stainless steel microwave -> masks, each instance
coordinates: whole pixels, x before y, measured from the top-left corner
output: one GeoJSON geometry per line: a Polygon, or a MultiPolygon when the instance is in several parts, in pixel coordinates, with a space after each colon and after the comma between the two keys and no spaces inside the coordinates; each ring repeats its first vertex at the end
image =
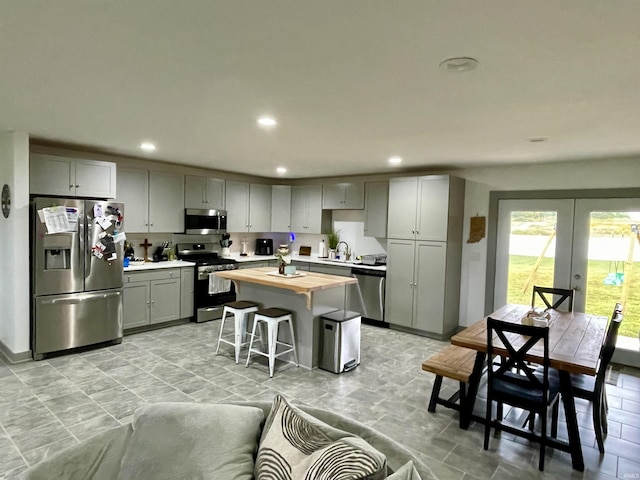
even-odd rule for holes
{"type": "Polygon", "coordinates": [[[185,220],[184,222],[186,234],[214,234],[225,233],[227,229],[227,210],[217,210],[213,209],[209,210],[205,209],[185,209],[185,220]]]}

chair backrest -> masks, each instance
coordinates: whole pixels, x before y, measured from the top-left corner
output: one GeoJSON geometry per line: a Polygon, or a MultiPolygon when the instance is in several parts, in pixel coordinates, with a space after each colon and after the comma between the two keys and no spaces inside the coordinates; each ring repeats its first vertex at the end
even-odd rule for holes
{"type": "Polygon", "coordinates": [[[549,287],[534,286],[533,289],[531,306],[535,308],[536,297],[540,297],[543,301],[546,307],[545,309],[552,309],[557,310],[566,300],[568,308],[567,311],[571,312],[573,307],[573,299],[574,291],[571,289],[565,289],[549,287]],[[552,295],[560,297],[553,304],[548,298],[553,298],[552,295]]]}
{"type": "Polygon", "coordinates": [[[609,324],[605,338],[600,353],[600,361],[597,374],[597,379],[599,382],[601,375],[604,375],[614,353],[618,335],[619,328],[623,319],[623,315],[618,312],[612,319],[609,324]]]}
{"type": "Polygon", "coordinates": [[[623,310],[623,305],[620,303],[616,303],[614,307],[611,319],[615,318],[617,314],[622,314],[623,310]]]}
{"type": "Polygon", "coordinates": [[[490,365],[488,372],[488,380],[490,387],[496,379],[503,382],[542,392],[544,399],[548,397],[549,383],[548,375],[549,365],[549,327],[540,327],[502,321],[487,317],[487,345],[489,358],[496,354],[493,337],[495,333],[507,351],[507,355],[500,353],[503,357],[503,361],[496,365],[490,365]],[[527,354],[540,340],[543,344],[543,361],[544,373],[542,379],[534,374],[538,365],[529,363],[525,358],[527,354]],[[522,373],[517,375],[513,374],[514,369],[522,373]]]}

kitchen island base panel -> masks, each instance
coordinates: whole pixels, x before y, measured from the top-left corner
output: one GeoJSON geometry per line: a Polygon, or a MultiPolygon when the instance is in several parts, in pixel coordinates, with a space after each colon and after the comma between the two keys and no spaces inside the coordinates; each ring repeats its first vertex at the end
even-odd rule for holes
{"type": "MultiPolygon", "coordinates": [[[[290,310],[293,315],[293,326],[298,356],[299,366],[310,369],[318,366],[321,345],[320,316],[339,309],[344,309],[345,301],[345,287],[332,288],[313,292],[313,299],[310,310],[307,306],[307,297],[289,290],[244,282],[242,282],[241,287],[237,293],[237,299],[258,302],[265,308],[275,307],[290,310]]],[[[291,341],[288,329],[282,329],[280,334],[283,341],[287,342],[291,341]]],[[[281,360],[288,362],[293,362],[293,353],[282,355],[281,360]]]]}

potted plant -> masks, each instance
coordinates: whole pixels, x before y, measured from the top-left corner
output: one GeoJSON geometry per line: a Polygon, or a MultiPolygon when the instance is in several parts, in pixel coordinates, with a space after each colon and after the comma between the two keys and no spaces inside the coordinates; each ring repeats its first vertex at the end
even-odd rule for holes
{"type": "Polygon", "coordinates": [[[340,235],[339,237],[340,230],[334,231],[336,230],[331,230],[327,235],[328,244],[329,250],[329,259],[335,259],[336,251],[337,246],[340,240],[340,235]]]}
{"type": "Polygon", "coordinates": [[[279,273],[284,275],[285,271],[285,265],[291,264],[291,257],[289,247],[285,244],[281,244],[275,254],[278,260],[279,264],[279,273]]]}

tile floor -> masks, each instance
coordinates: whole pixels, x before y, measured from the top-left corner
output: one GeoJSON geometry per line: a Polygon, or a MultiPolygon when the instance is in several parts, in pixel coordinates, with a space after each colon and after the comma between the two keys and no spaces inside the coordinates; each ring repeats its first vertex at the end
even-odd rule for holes
{"type": "Polygon", "coordinates": [[[331,409],[361,421],[385,433],[408,447],[443,480],[523,479],[640,478],[640,371],[621,368],[616,385],[608,385],[609,403],[609,435],[605,444],[608,453],[601,457],[596,449],[589,404],[577,400],[586,468],[584,473],[572,471],[568,454],[548,449],[544,475],[537,471],[537,446],[507,435],[491,439],[489,452],[482,449],[483,426],[474,425],[467,431],[458,429],[456,412],[440,407],[434,415],[426,411],[433,375],[420,370],[421,362],[447,343],[400,332],[362,325],[361,365],[354,371],[339,375],[320,370],[310,371],[281,363],[273,379],[269,379],[267,365],[259,360],[248,368],[234,363],[230,347],[224,348],[224,354],[214,355],[219,325],[219,321],[202,324],[186,324],[125,337],[122,344],[37,362],[0,366],[0,477],[6,479],[18,478],[23,470],[42,459],[106,429],[127,422],[138,405],[144,402],[169,401],[220,402],[235,400],[271,400],[278,391],[294,402],[331,409]]]}

